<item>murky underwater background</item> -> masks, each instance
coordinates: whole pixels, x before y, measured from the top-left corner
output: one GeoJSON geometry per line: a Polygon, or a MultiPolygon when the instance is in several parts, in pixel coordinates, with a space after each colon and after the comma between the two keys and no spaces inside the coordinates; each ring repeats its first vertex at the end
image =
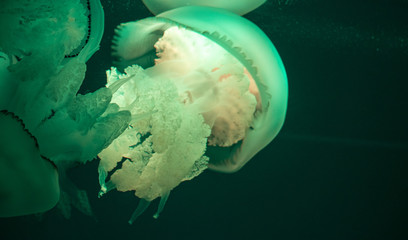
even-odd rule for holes
{"type": "MultiPolygon", "coordinates": [[[[157,199],[133,225],[126,223],[139,201],[132,193],[113,192],[98,200],[97,160],[68,172],[77,186],[87,190],[96,218],[88,217],[73,209],[71,219],[66,220],[55,209],[39,217],[32,216],[0,219],[0,239],[222,239],[408,239],[407,225],[408,207],[408,83],[408,1],[404,0],[270,0],[265,5],[245,16],[264,30],[278,49],[286,68],[289,81],[289,102],[286,122],[280,134],[270,145],[257,155],[241,171],[230,175],[207,171],[191,181],[183,183],[172,192],[163,212],[158,220],[152,218],[157,206],[157,199]]],[[[88,62],[87,78],[81,92],[93,91],[105,84],[105,70],[111,67],[110,44],[115,26],[120,23],[152,16],[140,1],[103,0],[106,26],[102,47],[88,62]]]]}

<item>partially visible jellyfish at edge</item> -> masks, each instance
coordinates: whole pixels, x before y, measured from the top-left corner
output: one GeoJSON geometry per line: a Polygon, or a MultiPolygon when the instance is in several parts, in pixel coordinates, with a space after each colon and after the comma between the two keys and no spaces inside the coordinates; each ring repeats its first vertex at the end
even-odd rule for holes
{"type": "Polygon", "coordinates": [[[121,191],[135,191],[135,195],[141,199],[129,222],[132,223],[149,205],[152,200],[161,197],[159,207],[154,217],[158,217],[172,189],[184,181],[194,178],[207,168],[217,171],[229,173],[237,171],[276,136],[283,124],[286,112],[288,92],[286,74],[281,60],[275,48],[266,35],[253,23],[233,13],[215,8],[193,6],[174,9],[157,16],[123,24],[117,28],[113,46],[114,54],[118,59],[117,66],[125,71],[121,74],[115,67],[107,72],[109,89],[113,92],[112,103],[116,103],[121,109],[131,112],[132,116],[129,126],[112,144],[100,153],[99,180],[101,187],[100,196],[113,189],[121,191]]]}
{"type": "Polygon", "coordinates": [[[213,7],[227,10],[231,12],[235,13],[239,15],[243,15],[255,9],[266,2],[266,0],[205,0],[170,0],[172,1],[164,0],[143,0],[143,2],[146,6],[152,13],[156,15],[163,12],[177,8],[185,6],[200,6],[213,7]]]}
{"type": "Polygon", "coordinates": [[[0,152],[2,153],[0,157],[0,217],[7,217],[47,211],[56,205],[60,197],[60,193],[57,170],[54,164],[40,154],[36,140],[25,130],[22,122],[10,112],[0,111],[0,130],[1,134],[0,141],[0,152]]]}
{"type": "MultiPolygon", "coordinates": [[[[93,93],[82,95],[77,93],[85,77],[86,66],[85,62],[98,50],[104,27],[104,14],[99,0],[32,1],[24,0],[9,0],[3,2],[0,11],[0,23],[3,33],[0,37],[0,145],[0,172],[2,176],[0,184],[0,217],[16,216],[42,212],[51,209],[60,200],[60,196],[68,185],[68,191],[80,198],[86,196],[83,191],[76,188],[65,177],[65,169],[74,165],[92,160],[105,147],[125,129],[130,118],[129,112],[117,112],[116,107],[110,103],[111,93],[109,89],[103,88],[93,93]]],[[[89,211],[88,206],[81,206],[84,212],[89,211]]]]}

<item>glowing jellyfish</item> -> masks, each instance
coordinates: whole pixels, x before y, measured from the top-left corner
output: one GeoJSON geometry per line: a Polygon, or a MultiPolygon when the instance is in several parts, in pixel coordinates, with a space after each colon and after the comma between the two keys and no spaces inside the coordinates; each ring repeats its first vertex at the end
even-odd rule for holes
{"type": "Polygon", "coordinates": [[[114,188],[120,191],[135,191],[135,195],[141,198],[139,205],[129,221],[131,223],[140,215],[153,199],[162,197],[155,218],[163,208],[171,190],[183,181],[192,179],[208,167],[215,170],[225,172],[233,172],[238,170],[276,136],[283,124],[287,105],[287,81],[284,68],[276,49],[264,33],[255,25],[249,21],[225,10],[205,7],[192,6],[179,8],[163,13],[158,16],[120,25],[116,31],[113,54],[119,58],[117,64],[125,69],[123,75],[114,68],[108,72],[108,86],[114,93],[112,99],[121,109],[131,111],[132,117],[129,127],[107,148],[100,153],[99,179],[101,186],[101,195],[114,188]],[[125,68],[131,64],[139,64],[147,69],[135,65],[125,68]],[[213,148],[206,151],[207,145],[213,148]],[[110,179],[106,181],[110,173],[110,179]]]}
{"type": "Polygon", "coordinates": [[[144,3],[152,13],[156,15],[165,11],[185,6],[201,6],[214,7],[224,9],[235,13],[241,15],[243,15],[255,9],[267,1],[265,0],[233,0],[235,1],[227,0],[170,0],[172,1],[166,0],[143,0],[144,3]]]}
{"type": "Polygon", "coordinates": [[[57,166],[59,171],[66,166],[91,160],[116,137],[124,130],[128,123],[130,115],[128,112],[117,112],[114,105],[110,104],[111,92],[106,88],[84,95],[76,94],[85,76],[86,62],[98,48],[103,32],[104,15],[99,0],[88,0],[85,7],[80,0],[53,1],[43,0],[36,1],[22,0],[3,1],[0,13],[0,23],[3,33],[0,38],[0,78],[0,113],[0,132],[0,164],[1,168],[0,197],[0,216],[14,216],[44,211],[54,206],[59,197],[58,176],[53,164],[57,166]],[[89,22],[91,30],[88,34],[89,22]]]}

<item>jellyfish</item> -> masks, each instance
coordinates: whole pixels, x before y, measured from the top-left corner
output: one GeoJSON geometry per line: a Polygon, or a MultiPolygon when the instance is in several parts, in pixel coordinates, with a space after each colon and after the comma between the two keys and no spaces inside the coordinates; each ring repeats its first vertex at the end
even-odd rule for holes
{"type": "Polygon", "coordinates": [[[21,0],[4,1],[0,13],[0,23],[3,33],[0,38],[0,125],[0,165],[1,169],[0,194],[0,216],[7,217],[43,212],[51,208],[58,202],[61,190],[59,184],[63,181],[61,174],[65,167],[92,160],[105,147],[126,128],[130,119],[130,112],[116,111],[117,107],[110,103],[111,97],[111,89],[105,88],[84,95],[76,94],[85,76],[86,67],[85,63],[98,48],[103,32],[104,15],[99,0],[82,1],[78,0],[53,1],[41,0],[37,1],[21,0]]]}
{"type": "Polygon", "coordinates": [[[7,217],[47,211],[56,205],[59,199],[60,193],[57,170],[54,164],[47,159],[41,156],[34,137],[33,137],[24,129],[24,125],[11,113],[2,111],[0,114],[0,130],[1,134],[0,141],[0,152],[2,153],[0,157],[0,217],[7,217]]]}
{"type": "Polygon", "coordinates": [[[156,15],[163,12],[180,7],[185,6],[204,6],[220,8],[227,10],[240,15],[243,15],[255,9],[267,1],[265,0],[237,0],[233,1],[219,0],[195,0],[191,1],[183,0],[174,0],[170,1],[160,0],[143,0],[144,3],[151,12],[156,15]]]}
{"type": "Polygon", "coordinates": [[[132,116],[128,128],[105,149],[99,154],[100,162],[98,171],[101,188],[100,196],[113,189],[120,191],[135,191],[135,195],[141,199],[129,222],[130,224],[147,208],[152,200],[160,197],[159,207],[154,217],[158,217],[168,198],[171,190],[184,181],[192,179],[208,168],[217,171],[229,173],[237,171],[242,167],[258,152],[273,140],[283,125],[286,112],[288,91],[286,73],[278,52],[265,34],[253,23],[231,12],[210,7],[190,6],[175,9],[162,13],[157,16],[123,24],[117,27],[113,43],[113,54],[118,60],[115,65],[125,70],[122,74],[116,67],[107,71],[108,87],[113,93],[111,102],[117,104],[120,110],[129,111],[132,116]]]}

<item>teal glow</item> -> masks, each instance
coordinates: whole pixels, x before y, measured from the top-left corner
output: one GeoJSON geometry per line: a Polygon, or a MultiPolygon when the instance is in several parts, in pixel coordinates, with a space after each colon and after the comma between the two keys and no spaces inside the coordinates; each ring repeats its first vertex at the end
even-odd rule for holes
{"type": "MultiPolygon", "coordinates": [[[[58,167],[61,183],[68,187],[64,171],[73,165],[90,161],[126,127],[130,117],[128,112],[115,112],[114,107],[109,103],[111,96],[110,90],[103,88],[93,93],[82,95],[77,93],[85,77],[86,66],[85,62],[98,50],[104,28],[104,14],[99,0],[79,1],[33,1],[20,0],[4,2],[0,15],[0,27],[9,34],[2,34],[0,38],[0,87],[0,109],[7,114],[1,117],[1,136],[0,162],[2,177],[0,185],[0,216],[15,216],[46,211],[56,204],[60,196],[57,170],[45,159],[49,159],[58,167]],[[16,180],[7,182],[6,178],[11,175],[16,180]]],[[[71,197],[84,199],[82,192],[74,187],[62,189],[78,195],[71,197]]]]}

